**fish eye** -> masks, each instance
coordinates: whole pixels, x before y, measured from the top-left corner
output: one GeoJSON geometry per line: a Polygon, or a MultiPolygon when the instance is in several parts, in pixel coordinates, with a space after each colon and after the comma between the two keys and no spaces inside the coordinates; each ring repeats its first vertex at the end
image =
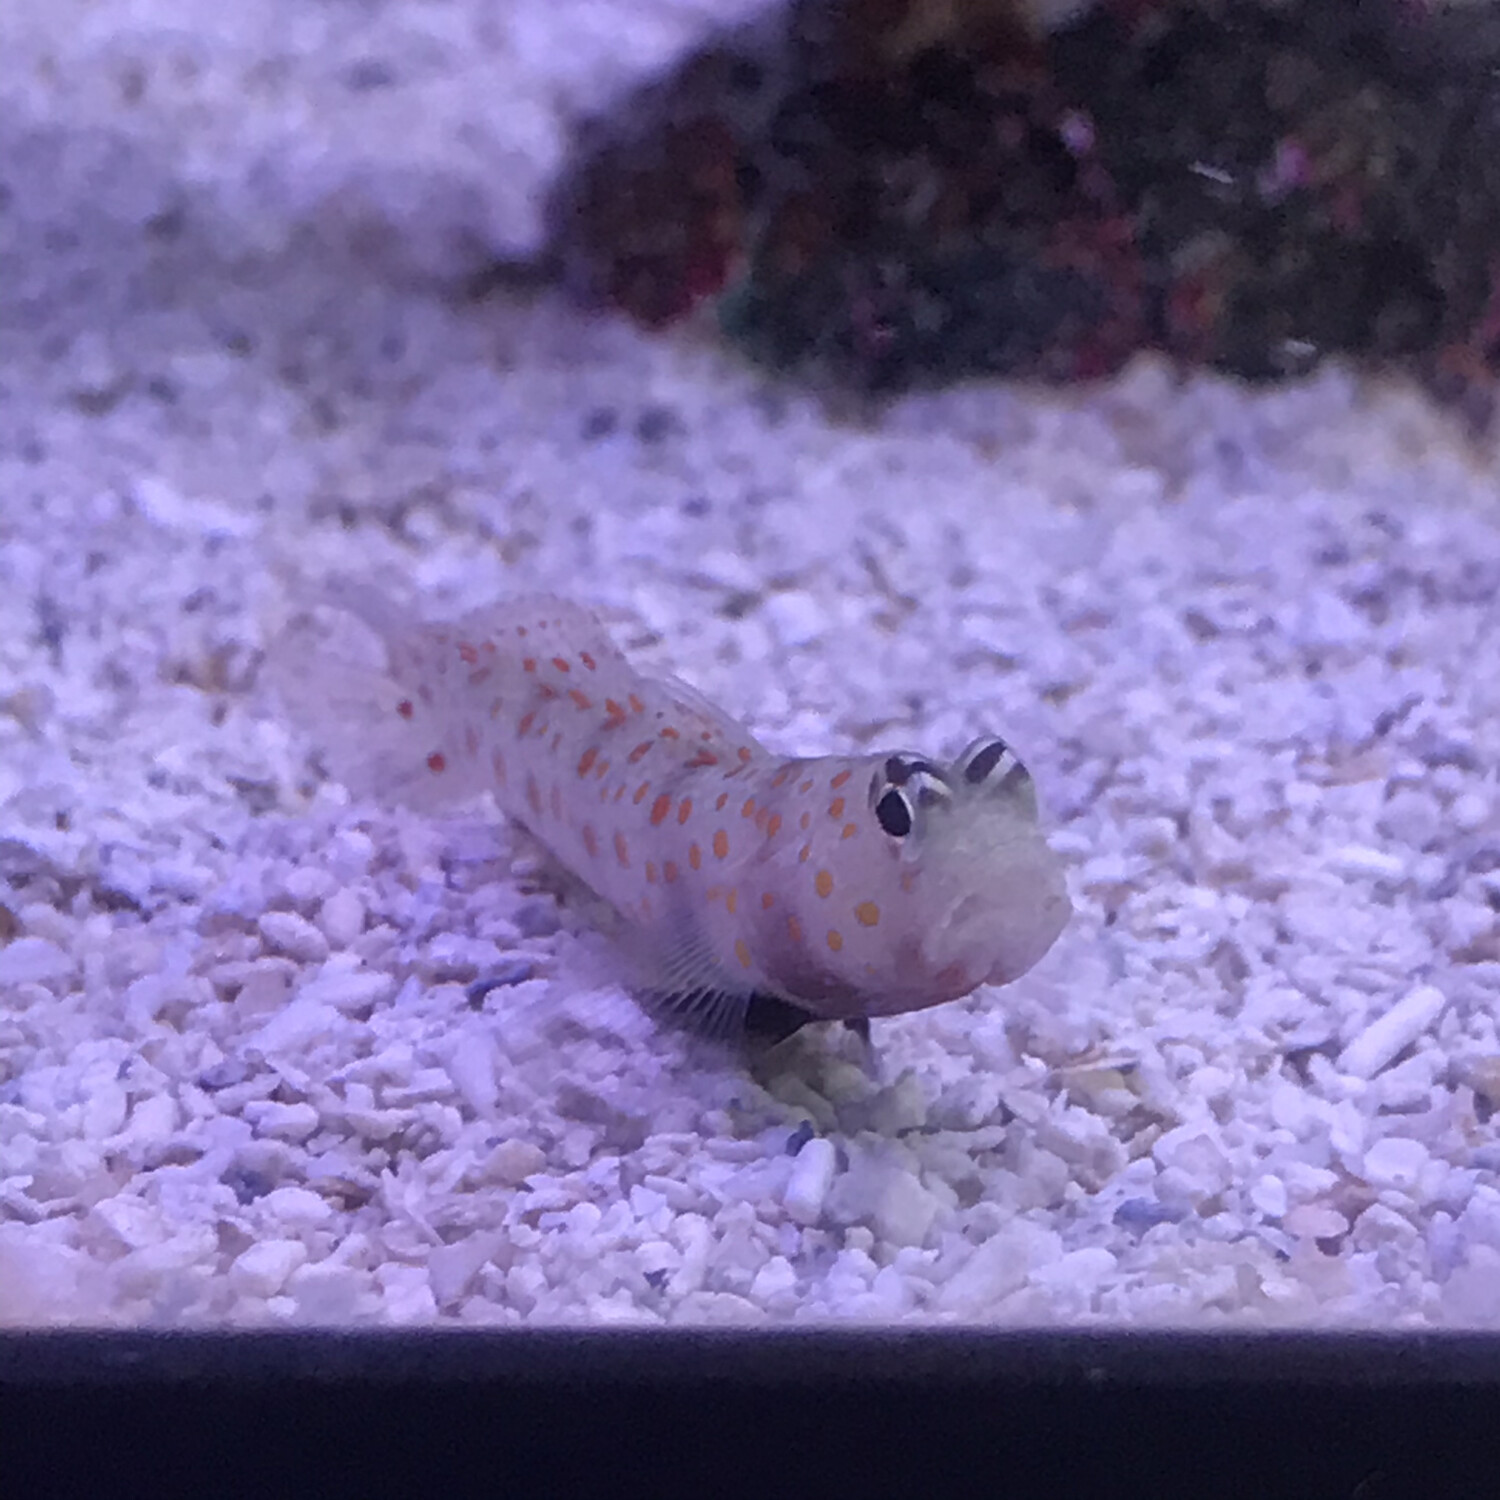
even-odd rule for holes
{"type": "Polygon", "coordinates": [[[988,783],[997,788],[1014,786],[1019,788],[1030,780],[1029,774],[1020,759],[1004,740],[996,736],[986,736],[971,743],[956,762],[955,771],[959,778],[968,785],[977,786],[988,783]]]}
{"type": "Polygon", "coordinates": [[[885,833],[895,838],[904,838],[910,833],[913,826],[912,809],[904,794],[895,787],[891,787],[880,797],[875,806],[876,817],[885,833]]]}

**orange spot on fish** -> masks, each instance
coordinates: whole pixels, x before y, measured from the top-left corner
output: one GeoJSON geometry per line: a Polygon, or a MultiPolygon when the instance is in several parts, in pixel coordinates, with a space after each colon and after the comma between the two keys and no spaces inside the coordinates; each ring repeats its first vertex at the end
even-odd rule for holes
{"type": "Polygon", "coordinates": [[[645,741],[634,747],[627,757],[628,763],[635,764],[653,747],[654,741],[645,741]]]}
{"type": "Polygon", "coordinates": [[[580,778],[584,777],[592,767],[597,759],[597,749],[593,747],[587,747],[580,757],[577,767],[577,773],[580,778]]]}
{"type": "Polygon", "coordinates": [[[587,670],[592,671],[596,670],[597,663],[593,656],[589,653],[585,651],[579,654],[579,659],[582,664],[587,670]]]}
{"type": "Polygon", "coordinates": [[[750,951],[744,939],[740,938],[735,941],[734,949],[736,956],[742,967],[748,970],[752,967],[752,961],[750,951]]]}
{"type": "Polygon", "coordinates": [[[737,907],[737,890],[731,888],[726,897],[726,909],[731,915],[736,913],[737,907]]]}
{"type": "Polygon", "coordinates": [[[721,793],[717,799],[715,806],[717,811],[722,811],[727,804],[728,798],[728,793],[721,793]]]}
{"type": "Polygon", "coordinates": [[[632,710],[637,714],[644,713],[645,709],[645,705],[635,693],[628,694],[628,701],[632,710]]]}
{"type": "Polygon", "coordinates": [[[782,820],[779,814],[772,814],[769,818],[765,826],[765,833],[768,840],[774,838],[779,831],[781,826],[782,820]]]}
{"type": "Polygon", "coordinates": [[[770,785],[772,789],[776,789],[783,785],[791,774],[791,768],[784,766],[775,773],[771,780],[770,785]]]}
{"type": "Polygon", "coordinates": [[[724,829],[719,829],[714,834],[712,843],[713,851],[716,857],[722,860],[727,857],[729,850],[729,842],[727,834],[724,829]]]}
{"type": "Polygon", "coordinates": [[[855,837],[858,831],[857,825],[853,823],[846,823],[841,830],[841,840],[846,840],[855,837]]]}
{"type": "Polygon", "coordinates": [[[659,732],[659,738],[676,740],[681,738],[680,731],[673,727],[668,726],[662,728],[659,732]]]}
{"type": "Polygon", "coordinates": [[[611,720],[622,721],[625,717],[625,709],[612,698],[607,698],[605,704],[606,712],[611,720]]]}
{"type": "Polygon", "coordinates": [[[845,799],[842,797],[837,797],[830,803],[829,810],[829,816],[836,820],[842,818],[845,810],[845,799]]]}
{"type": "Polygon", "coordinates": [[[800,816],[799,823],[800,828],[805,831],[810,827],[811,820],[811,816],[810,812],[805,812],[800,816]]]}
{"type": "Polygon", "coordinates": [[[679,804],[677,818],[679,825],[685,825],[691,815],[693,804],[692,798],[684,797],[679,804]]]}
{"type": "Polygon", "coordinates": [[[833,877],[827,869],[820,869],[815,878],[815,890],[820,897],[825,898],[830,896],[834,887],[833,877]]]}
{"type": "Polygon", "coordinates": [[[517,736],[523,738],[530,733],[535,721],[535,712],[528,711],[517,724],[517,736]]]}
{"type": "Polygon", "coordinates": [[[478,652],[474,645],[466,641],[460,641],[457,645],[457,650],[460,657],[466,664],[475,665],[478,660],[478,652]]]}
{"type": "Polygon", "coordinates": [[[397,704],[396,710],[399,716],[407,720],[412,720],[414,713],[414,706],[410,699],[404,699],[397,704]]]}
{"type": "Polygon", "coordinates": [[[656,863],[648,860],[645,865],[645,878],[649,884],[655,884],[658,880],[658,869],[656,863]]]}
{"type": "Polygon", "coordinates": [[[719,757],[711,752],[700,748],[695,754],[694,758],[685,763],[689,768],[696,768],[715,765],[719,764],[719,757]]]}
{"type": "Polygon", "coordinates": [[[695,871],[699,870],[701,866],[702,857],[699,845],[695,842],[690,844],[688,854],[688,861],[691,868],[695,871]]]}
{"type": "Polygon", "coordinates": [[[544,701],[553,701],[559,696],[558,691],[549,683],[543,683],[538,686],[538,696],[544,701]]]}
{"type": "Polygon", "coordinates": [[[774,906],[775,899],[772,892],[767,891],[762,894],[761,900],[762,910],[768,910],[774,906]]]}
{"type": "Polygon", "coordinates": [[[803,929],[797,917],[790,914],[787,919],[787,929],[792,942],[801,943],[804,937],[803,929]]]}
{"type": "Polygon", "coordinates": [[[446,757],[440,752],[433,752],[426,758],[426,763],[430,771],[437,775],[444,772],[447,766],[446,757]]]}
{"type": "Polygon", "coordinates": [[[568,694],[571,699],[580,710],[589,710],[593,704],[586,694],[576,689],[571,689],[568,694]]]}
{"type": "Polygon", "coordinates": [[[527,673],[536,673],[537,663],[535,657],[527,657],[523,659],[523,671],[527,673]]]}
{"type": "Polygon", "coordinates": [[[875,927],[880,919],[880,908],[875,902],[867,900],[856,905],[854,909],[855,916],[861,925],[868,927],[875,927]]]}
{"type": "Polygon", "coordinates": [[[559,673],[566,674],[570,673],[571,667],[568,661],[564,658],[559,656],[552,657],[552,664],[559,673]]]}
{"type": "Polygon", "coordinates": [[[814,782],[809,779],[799,784],[798,791],[805,794],[813,789],[814,782]]]}
{"type": "Polygon", "coordinates": [[[609,770],[611,762],[607,759],[599,762],[595,770],[595,776],[596,780],[602,780],[609,770]]]}
{"type": "Polygon", "coordinates": [[[834,952],[840,952],[843,946],[843,940],[841,934],[836,930],[831,929],[827,935],[827,944],[830,950],[834,952]]]}
{"type": "Polygon", "coordinates": [[[649,791],[650,786],[650,782],[643,782],[637,789],[632,798],[632,802],[637,805],[644,800],[649,791]]]}
{"type": "Polygon", "coordinates": [[[804,844],[800,850],[798,856],[799,862],[807,862],[811,855],[811,844],[804,844]]]}
{"type": "Polygon", "coordinates": [[[713,903],[720,899],[724,892],[724,886],[717,884],[708,886],[704,894],[706,902],[713,903]]]}
{"type": "Polygon", "coordinates": [[[679,868],[673,860],[665,860],[662,869],[664,883],[670,884],[677,880],[679,873],[679,868]]]}
{"type": "Polygon", "coordinates": [[[849,769],[845,769],[834,776],[831,780],[830,787],[836,790],[844,785],[849,781],[852,773],[849,769]]]}
{"type": "Polygon", "coordinates": [[[660,826],[665,820],[670,810],[672,800],[669,794],[660,794],[654,801],[650,815],[650,822],[652,826],[660,826]]]}
{"type": "Polygon", "coordinates": [[[598,850],[598,842],[596,830],[592,824],[585,824],[581,831],[582,842],[588,855],[592,857],[597,856],[598,850]]]}
{"type": "Polygon", "coordinates": [[[741,810],[741,816],[747,818],[754,818],[756,810],[756,802],[753,796],[746,799],[741,810]]]}
{"type": "Polygon", "coordinates": [[[740,747],[737,754],[740,761],[747,764],[753,759],[753,752],[747,747],[740,747]]]}
{"type": "Polygon", "coordinates": [[[613,841],[615,853],[619,864],[624,868],[629,868],[629,853],[627,841],[623,833],[616,832],[613,841]]]}

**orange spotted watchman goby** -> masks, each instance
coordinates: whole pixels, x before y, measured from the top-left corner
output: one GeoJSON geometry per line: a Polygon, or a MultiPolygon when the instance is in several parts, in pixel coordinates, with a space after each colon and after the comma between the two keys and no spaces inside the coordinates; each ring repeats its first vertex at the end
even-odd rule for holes
{"type": "Polygon", "coordinates": [[[329,651],[302,616],[272,649],[272,670],[286,704],[324,747],[330,768],[354,793],[436,809],[485,792],[618,913],[633,948],[648,958],[647,988],[717,1029],[742,1019],[752,1001],[770,999],[798,1017],[852,1021],[924,1008],[1023,974],[1048,951],[1071,914],[1060,862],[1041,836],[1032,777],[1002,739],[986,734],[947,765],[910,752],[780,758],[681,681],[644,675],[629,664],[591,612],[557,598],[518,598],[443,625],[408,620],[376,592],[347,582],[330,588],[326,605],[355,617],[377,637],[383,659],[364,664],[329,651]]]}

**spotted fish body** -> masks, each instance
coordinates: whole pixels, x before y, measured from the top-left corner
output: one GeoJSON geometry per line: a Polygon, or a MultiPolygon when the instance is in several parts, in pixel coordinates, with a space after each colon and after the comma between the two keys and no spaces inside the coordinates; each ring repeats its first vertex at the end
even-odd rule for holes
{"type": "Polygon", "coordinates": [[[412,624],[360,585],[343,585],[330,601],[375,632],[382,657],[369,666],[337,658],[294,630],[277,651],[282,695],[293,709],[314,717],[333,771],[356,792],[434,808],[487,792],[620,915],[633,947],[648,956],[654,992],[707,1015],[742,1015],[753,997],[769,997],[813,1018],[857,1020],[924,1008],[1021,975],[1046,953],[1071,914],[1060,863],[1040,835],[1032,778],[1001,739],[984,737],[948,767],[906,752],[790,759],[775,755],[683,683],[638,673],[587,610],[553,598],[516,599],[448,624],[412,624]]]}

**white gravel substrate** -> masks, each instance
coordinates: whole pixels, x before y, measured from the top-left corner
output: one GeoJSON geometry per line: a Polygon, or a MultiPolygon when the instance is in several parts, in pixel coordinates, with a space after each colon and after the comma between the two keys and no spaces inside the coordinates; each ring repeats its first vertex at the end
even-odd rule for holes
{"type": "MultiPolygon", "coordinates": [[[[217,154],[256,59],[154,82],[70,113],[33,6],[29,73],[5,80],[0,357],[0,1322],[743,1322],[833,1319],[1003,1322],[1500,1324],[1500,785],[1500,513],[1494,459],[1474,454],[1418,397],[1327,376],[1261,396],[1143,364],[1106,390],[1053,394],[986,388],[906,401],[873,424],[843,421],[684,338],[654,342],[552,305],[462,304],[438,270],[468,224],[428,196],[410,255],[398,183],[326,97],[317,163],[374,174],[350,234],[346,199],[307,191],[301,156],[217,154]],[[1046,962],[1013,988],[875,1026],[873,1063],[848,1033],[814,1028],[756,1067],[652,1026],[620,988],[616,956],[495,826],[350,805],[264,690],[259,653],[285,611],[285,568],[367,574],[443,613],[516,589],[554,588],[595,603],[643,659],[670,665],[791,751],[890,743],[948,753],[986,726],[1006,730],[1031,762],[1071,869],[1078,918],[1046,962]]],[[[375,24],[479,10],[417,4],[377,6],[375,24]]],[[[331,77],[360,52],[358,28],[316,53],[331,77]]],[[[105,67],[56,6],[56,44],[105,67]]],[[[467,58],[461,37],[423,58],[467,58]]]]}

